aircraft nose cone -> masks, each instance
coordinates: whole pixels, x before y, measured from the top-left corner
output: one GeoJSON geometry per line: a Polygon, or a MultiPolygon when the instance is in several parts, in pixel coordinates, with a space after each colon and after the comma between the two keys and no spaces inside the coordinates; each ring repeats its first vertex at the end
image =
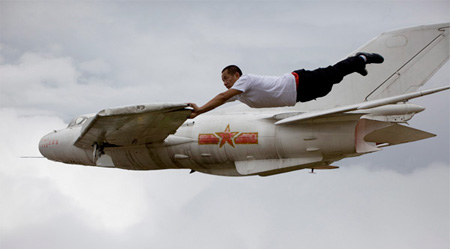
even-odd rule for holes
{"type": "Polygon", "coordinates": [[[59,144],[59,140],[55,137],[56,132],[51,132],[53,133],[50,133],[41,138],[41,139],[39,142],[39,150],[42,156],[46,157],[47,159],[51,159],[52,157],[52,148],[53,148],[59,144]]]}

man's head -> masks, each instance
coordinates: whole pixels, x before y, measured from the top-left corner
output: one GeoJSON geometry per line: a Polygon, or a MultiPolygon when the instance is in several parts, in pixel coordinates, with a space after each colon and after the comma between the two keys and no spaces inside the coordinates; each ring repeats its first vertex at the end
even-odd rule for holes
{"type": "Polygon", "coordinates": [[[242,76],[242,72],[240,68],[238,66],[234,65],[229,65],[222,70],[222,81],[223,81],[226,88],[230,89],[238,79],[242,76]]]}

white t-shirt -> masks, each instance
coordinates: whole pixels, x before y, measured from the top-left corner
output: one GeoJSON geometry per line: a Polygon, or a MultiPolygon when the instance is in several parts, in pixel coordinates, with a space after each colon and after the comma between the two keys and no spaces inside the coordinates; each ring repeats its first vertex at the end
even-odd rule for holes
{"type": "Polygon", "coordinates": [[[242,91],[242,93],[234,96],[227,101],[233,101],[238,100],[246,104],[251,107],[256,108],[273,107],[294,106],[296,103],[296,96],[297,98],[295,78],[291,73],[289,73],[282,76],[262,76],[247,74],[249,75],[242,75],[234,84],[231,89],[242,91]]]}

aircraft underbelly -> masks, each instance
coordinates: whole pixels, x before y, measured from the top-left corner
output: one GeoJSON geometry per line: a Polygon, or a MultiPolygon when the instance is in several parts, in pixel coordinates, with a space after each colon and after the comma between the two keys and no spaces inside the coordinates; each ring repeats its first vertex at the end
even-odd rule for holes
{"type": "Polygon", "coordinates": [[[144,144],[140,146],[121,148],[112,148],[107,151],[107,154],[111,156],[113,162],[115,167],[120,168],[132,170],[152,170],[173,168],[177,167],[172,162],[167,152],[167,147],[155,148],[150,148],[144,144]]]}

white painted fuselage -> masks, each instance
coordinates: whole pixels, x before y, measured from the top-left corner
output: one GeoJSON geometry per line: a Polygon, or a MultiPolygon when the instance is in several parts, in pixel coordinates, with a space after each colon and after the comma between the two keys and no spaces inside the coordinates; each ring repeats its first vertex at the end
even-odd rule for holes
{"type": "Polygon", "coordinates": [[[113,167],[134,170],[149,170],[179,168],[184,168],[211,174],[235,176],[247,175],[248,171],[240,172],[236,164],[258,163],[261,168],[265,164],[279,164],[284,160],[279,167],[268,167],[269,171],[288,170],[299,165],[303,168],[310,168],[327,165],[343,158],[355,155],[355,131],[357,120],[330,122],[295,124],[278,126],[274,124],[277,120],[266,114],[243,114],[239,115],[222,115],[218,116],[210,115],[187,121],[172,135],[162,142],[124,147],[106,147],[100,158],[111,157],[105,162],[95,162],[95,155],[94,148],[88,149],[82,149],[73,145],[80,134],[82,126],[76,126],[51,133],[42,139],[39,147],[42,154],[49,159],[66,163],[97,166],[113,167]]]}

